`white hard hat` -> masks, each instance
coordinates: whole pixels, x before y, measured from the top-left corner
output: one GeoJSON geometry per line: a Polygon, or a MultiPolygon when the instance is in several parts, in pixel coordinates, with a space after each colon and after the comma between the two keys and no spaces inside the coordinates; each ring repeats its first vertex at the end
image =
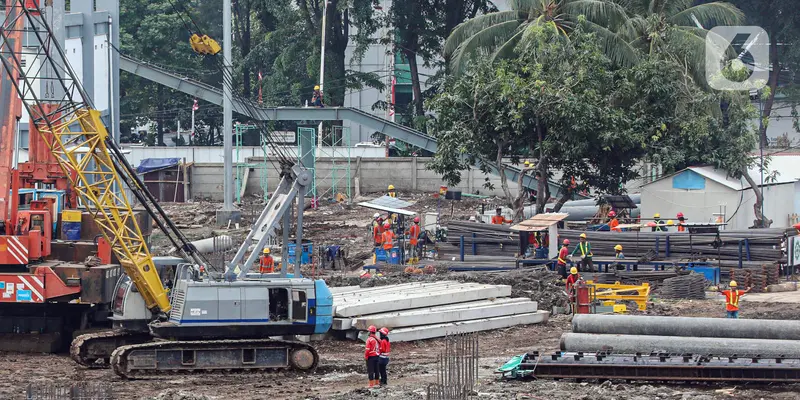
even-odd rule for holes
{"type": "Polygon", "coordinates": [[[474,221],[476,220],[475,216],[470,216],[469,219],[469,221],[474,221]]]}
{"type": "Polygon", "coordinates": [[[378,217],[379,219],[380,215],[379,213],[375,213],[373,216],[373,218],[377,219],[378,217]]]}

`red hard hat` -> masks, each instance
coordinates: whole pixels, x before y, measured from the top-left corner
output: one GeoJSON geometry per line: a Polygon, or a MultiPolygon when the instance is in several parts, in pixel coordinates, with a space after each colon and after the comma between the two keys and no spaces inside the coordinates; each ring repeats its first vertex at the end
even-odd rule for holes
{"type": "Polygon", "coordinates": [[[677,214],[677,218],[683,218],[684,216],[685,215],[681,212],[678,212],[677,214]]]}
{"type": "Polygon", "coordinates": [[[414,220],[415,224],[416,223],[420,222],[420,218],[419,217],[415,217],[414,220]]]}
{"type": "Polygon", "coordinates": [[[564,239],[563,242],[564,245],[569,245],[570,243],[569,239],[564,239]]]}
{"type": "Polygon", "coordinates": [[[376,333],[377,332],[377,328],[373,325],[370,325],[368,328],[368,332],[372,333],[376,333]]]}
{"type": "Polygon", "coordinates": [[[390,228],[391,226],[392,225],[388,222],[387,222],[383,225],[385,229],[386,228],[390,228]]]}
{"type": "Polygon", "coordinates": [[[388,335],[389,331],[388,328],[384,327],[383,326],[380,330],[380,333],[384,335],[388,335]]]}
{"type": "Polygon", "coordinates": [[[612,217],[616,216],[616,212],[612,210],[611,211],[610,210],[608,214],[611,218],[612,217]]]}

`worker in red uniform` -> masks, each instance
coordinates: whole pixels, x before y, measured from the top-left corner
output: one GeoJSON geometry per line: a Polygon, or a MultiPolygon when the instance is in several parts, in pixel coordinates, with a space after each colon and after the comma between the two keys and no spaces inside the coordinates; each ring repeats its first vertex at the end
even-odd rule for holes
{"type": "Polygon", "coordinates": [[[269,248],[264,248],[263,253],[259,260],[259,271],[261,274],[268,273],[274,273],[274,258],[271,256],[269,248]]]}
{"type": "Polygon", "coordinates": [[[491,224],[494,224],[501,225],[505,223],[511,223],[512,221],[513,220],[506,219],[502,214],[502,208],[497,208],[496,211],[496,215],[491,217],[491,224]]]}
{"type": "Polygon", "coordinates": [[[563,278],[567,279],[566,268],[567,264],[566,263],[569,256],[568,247],[570,243],[569,239],[564,239],[562,248],[560,249],[557,261],[558,272],[563,278]]]}
{"type": "Polygon", "coordinates": [[[369,387],[372,388],[379,385],[379,379],[378,370],[380,351],[380,344],[376,334],[377,330],[375,326],[371,324],[368,328],[369,335],[366,341],[364,357],[367,365],[367,371],[369,382],[369,387]]]}
{"type": "Polygon", "coordinates": [[[611,232],[621,232],[621,230],[619,227],[619,222],[617,218],[616,217],[616,212],[612,210],[611,210],[608,215],[610,219],[608,223],[611,232]]]}
{"type": "Polygon", "coordinates": [[[572,267],[570,270],[570,274],[566,280],[566,290],[572,300],[574,295],[573,290],[574,285],[580,278],[577,267],[572,267]]]}
{"type": "Polygon", "coordinates": [[[409,236],[410,252],[410,256],[409,261],[412,263],[416,263],[419,259],[418,252],[419,238],[421,231],[420,223],[420,219],[417,215],[414,219],[412,224],[407,231],[407,233],[409,236]]]}
{"type": "Polygon", "coordinates": [[[389,361],[389,355],[391,350],[391,346],[389,338],[389,331],[387,327],[382,327],[379,331],[380,335],[379,344],[380,355],[379,356],[378,369],[380,377],[380,386],[384,386],[388,384],[387,368],[389,361]]]}
{"type": "Polygon", "coordinates": [[[382,237],[383,231],[384,233],[383,226],[383,220],[379,215],[376,220],[377,224],[373,224],[373,238],[375,247],[380,247],[383,242],[382,237]]]}
{"type": "Polygon", "coordinates": [[[394,242],[394,233],[391,229],[391,225],[389,222],[385,222],[383,226],[382,241],[382,245],[384,249],[388,252],[392,249],[394,245],[393,240],[394,242]]]}
{"type": "Polygon", "coordinates": [[[732,280],[729,284],[729,290],[720,290],[719,292],[726,296],[726,306],[727,318],[738,319],[739,305],[739,301],[741,296],[749,292],[751,288],[741,291],[737,289],[738,285],[737,282],[732,280]]]}
{"type": "Polygon", "coordinates": [[[678,223],[677,231],[679,232],[683,232],[686,230],[685,223],[685,218],[683,213],[678,211],[677,215],[678,223]]]}

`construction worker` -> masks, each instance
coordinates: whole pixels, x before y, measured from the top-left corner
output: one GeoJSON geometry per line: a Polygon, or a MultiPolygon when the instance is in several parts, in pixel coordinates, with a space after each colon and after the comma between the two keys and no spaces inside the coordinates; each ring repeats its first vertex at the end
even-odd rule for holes
{"type": "Polygon", "coordinates": [[[380,247],[383,243],[382,235],[384,231],[383,226],[383,221],[381,217],[376,213],[378,216],[376,222],[373,226],[373,238],[375,247],[380,247]]]}
{"type": "Polygon", "coordinates": [[[732,280],[729,284],[729,290],[720,290],[719,292],[726,296],[726,306],[727,318],[738,319],[739,305],[739,301],[742,295],[747,293],[752,289],[748,287],[745,291],[741,291],[737,289],[738,285],[737,282],[732,280]]]}
{"type": "Polygon", "coordinates": [[[261,274],[268,273],[274,273],[274,260],[270,253],[270,248],[264,248],[263,253],[259,260],[259,271],[261,274]]]}
{"type": "Polygon", "coordinates": [[[502,208],[498,207],[496,210],[496,215],[491,217],[491,224],[494,224],[501,225],[505,223],[511,223],[512,221],[513,220],[506,219],[502,214],[502,208]]]}
{"type": "Polygon", "coordinates": [[[409,236],[410,252],[410,257],[409,261],[412,263],[418,262],[418,240],[421,232],[421,228],[419,224],[420,219],[418,216],[414,218],[413,223],[406,232],[409,236]]]}
{"type": "Polygon", "coordinates": [[[382,243],[383,248],[388,252],[394,247],[394,234],[391,229],[391,225],[388,221],[383,224],[382,243]]]}
{"type": "Polygon", "coordinates": [[[378,370],[380,377],[380,386],[384,386],[388,384],[388,379],[387,368],[389,361],[389,357],[391,346],[389,338],[389,331],[387,327],[382,327],[379,331],[380,335],[379,344],[380,355],[379,356],[378,370]]]}
{"type": "Polygon", "coordinates": [[[587,241],[587,237],[585,233],[580,234],[580,241],[577,247],[573,251],[571,255],[574,256],[579,250],[581,254],[581,269],[584,271],[593,272],[593,264],[592,260],[593,254],[591,248],[591,244],[587,241]]]}
{"type": "Polygon", "coordinates": [[[378,370],[380,351],[380,344],[376,334],[377,330],[375,326],[371,324],[368,328],[369,335],[366,341],[364,357],[367,365],[367,371],[369,382],[369,388],[372,388],[380,384],[378,370]]]}
{"type": "Polygon", "coordinates": [[[571,267],[570,271],[570,275],[566,278],[566,291],[569,297],[570,303],[574,303],[575,300],[574,285],[580,278],[577,267],[571,267]]]}
{"type": "Polygon", "coordinates": [[[666,226],[664,227],[664,231],[667,232],[669,231],[669,227],[671,227],[675,225],[674,221],[672,220],[667,220],[666,222],[666,226]]]}
{"type": "Polygon", "coordinates": [[[566,263],[569,256],[568,251],[568,247],[570,243],[569,239],[564,239],[563,242],[562,248],[560,249],[557,261],[558,273],[565,279],[567,278],[566,269],[567,264],[566,263]]]}
{"type": "Polygon", "coordinates": [[[618,244],[614,247],[615,253],[615,259],[624,259],[625,257],[622,251],[623,249],[622,245],[618,244]]]}
{"type": "Polygon", "coordinates": [[[392,184],[388,185],[388,191],[387,196],[394,198],[396,198],[397,197],[394,185],[390,185],[392,184]]]}
{"type": "Polygon", "coordinates": [[[324,106],[323,95],[321,91],[320,85],[316,85],[315,84],[311,102],[313,107],[323,108],[324,106]]]}
{"type": "Polygon", "coordinates": [[[653,217],[654,221],[653,220],[652,232],[661,232],[665,231],[663,224],[663,223],[660,218],[660,213],[655,213],[653,217]]]}
{"type": "Polygon", "coordinates": [[[679,232],[683,232],[686,230],[685,223],[685,218],[683,213],[678,211],[677,215],[678,223],[677,231],[679,232]]]}
{"type": "Polygon", "coordinates": [[[614,210],[610,210],[608,214],[609,219],[610,219],[608,223],[610,231],[613,232],[621,232],[621,229],[617,226],[619,226],[619,222],[617,218],[616,217],[616,213],[614,210]]]}

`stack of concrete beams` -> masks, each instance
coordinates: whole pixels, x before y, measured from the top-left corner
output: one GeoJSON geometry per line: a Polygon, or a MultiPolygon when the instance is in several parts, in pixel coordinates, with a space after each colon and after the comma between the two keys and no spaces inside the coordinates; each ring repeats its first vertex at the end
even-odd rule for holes
{"type": "Polygon", "coordinates": [[[590,353],[601,352],[621,354],[641,354],[662,353],[676,355],[685,355],[689,354],[734,357],[771,357],[800,358],[800,321],[784,320],[760,320],[712,318],[608,315],[583,314],[574,316],[572,322],[573,333],[564,333],[561,338],[561,349],[565,351],[590,353]]]}
{"type": "Polygon", "coordinates": [[[392,341],[400,342],[442,337],[451,334],[474,332],[546,322],[549,316],[548,312],[539,310],[536,302],[528,298],[511,298],[511,287],[506,285],[490,285],[449,281],[409,283],[368,288],[349,287],[343,288],[333,288],[334,330],[347,331],[348,338],[355,338],[369,326],[390,328],[392,341]]]}

